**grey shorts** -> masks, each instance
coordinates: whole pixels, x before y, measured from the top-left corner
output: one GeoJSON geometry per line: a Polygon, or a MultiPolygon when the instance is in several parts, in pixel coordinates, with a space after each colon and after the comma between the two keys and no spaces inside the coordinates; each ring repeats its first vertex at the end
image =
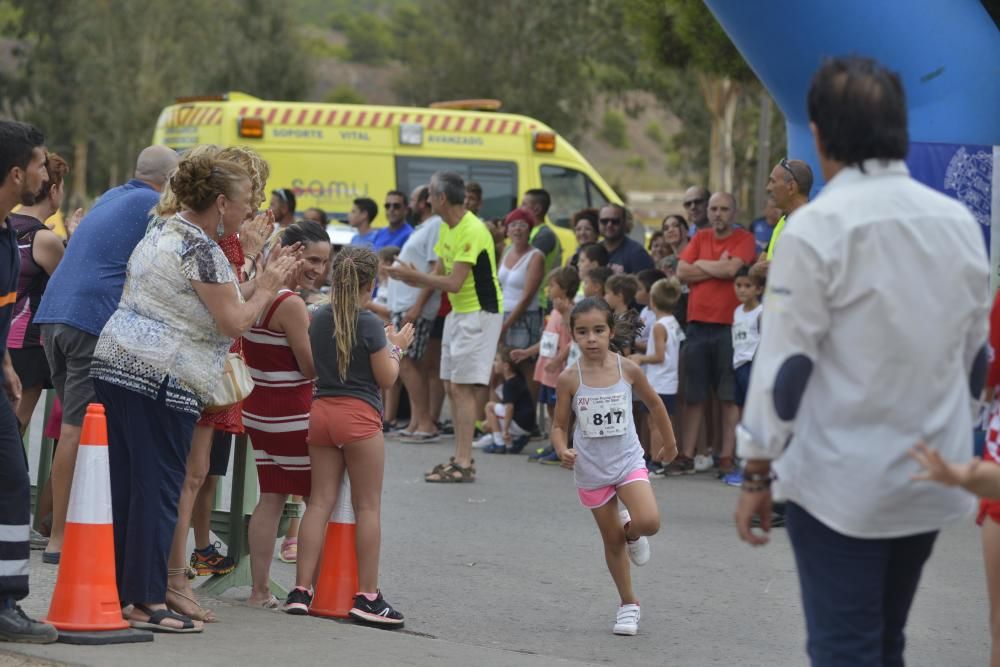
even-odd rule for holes
{"type": "Polygon", "coordinates": [[[91,364],[98,337],[71,326],[60,324],[42,324],[41,329],[43,345],[51,372],[52,382],[63,407],[63,423],[81,427],[88,404],[96,400],[93,384],[90,375],[91,364]]]}
{"type": "MultiPolygon", "coordinates": [[[[413,323],[414,329],[414,336],[410,346],[406,353],[406,357],[416,361],[423,357],[425,351],[435,322],[434,319],[427,319],[421,318],[413,323]]],[[[391,321],[398,331],[403,325],[403,317],[405,313],[401,312],[396,312],[391,314],[391,321]]]]}

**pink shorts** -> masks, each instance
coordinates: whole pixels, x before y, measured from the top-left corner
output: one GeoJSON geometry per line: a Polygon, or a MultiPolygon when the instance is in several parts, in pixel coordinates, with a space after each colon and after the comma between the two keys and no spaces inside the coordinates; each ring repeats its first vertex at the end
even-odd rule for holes
{"type": "Polygon", "coordinates": [[[370,438],[382,432],[383,426],[381,417],[372,405],[360,399],[351,397],[320,397],[313,400],[310,412],[307,440],[308,445],[322,447],[334,446],[339,448],[351,443],[370,438]]]}
{"type": "Polygon", "coordinates": [[[639,469],[634,470],[627,475],[623,481],[615,485],[611,485],[590,489],[578,488],[578,492],[580,500],[583,506],[589,509],[595,509],[604,505],[615,497],[617,489],[628,484],[638,481],[644,481],[648,483],[649,479],[648,470],[644,467],[639,469]]]}

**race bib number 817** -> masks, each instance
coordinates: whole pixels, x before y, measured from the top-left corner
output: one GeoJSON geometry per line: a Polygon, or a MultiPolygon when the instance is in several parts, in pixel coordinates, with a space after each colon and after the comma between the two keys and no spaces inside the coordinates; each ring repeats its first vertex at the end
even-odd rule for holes
{"type": "Polygon", "coordinates": [[[628,428],[631,406],[625,393],[616,393],[600,396],[577,397],[577,413],[581,430],[584,436],[591,438],[598,438],[624,435],[628,428]]]}

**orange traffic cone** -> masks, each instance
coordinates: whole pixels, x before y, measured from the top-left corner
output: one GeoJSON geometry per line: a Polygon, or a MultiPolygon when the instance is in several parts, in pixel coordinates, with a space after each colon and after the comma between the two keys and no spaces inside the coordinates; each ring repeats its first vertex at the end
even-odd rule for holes
{"type": "Polygon", "coordinates": [[[60,630],[60,642],[80,644],[98,644],[152,641],[152,632],[131,630],[123,617],[117,590],[111,500],[107,428],[104,405],[92,403],[88,406],[81,433],[69,503],[59,569],[47,621],[60,630]]]}
{"type": "Polygon", "coordinates": [[[313,601],[310,607],[310,614],[325,617],[347,618],[355,595],[358,590],[358,577],[356,551],[356,529],[349,477],[345,471],[336,504],[328,524],[321,564],[313,601]]]}

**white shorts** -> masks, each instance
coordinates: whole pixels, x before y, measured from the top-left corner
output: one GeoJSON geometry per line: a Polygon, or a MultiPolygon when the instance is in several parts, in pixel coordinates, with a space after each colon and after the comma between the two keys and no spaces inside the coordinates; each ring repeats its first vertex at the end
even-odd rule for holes
{"type": "MultiPolygon", "coordinates": [[[[509,431],[513,437],[519,437],[527,435],[531,434],[518,425],[516,421],[512,419],[509,431]]],[[[501,420],[501,425],[504,418],[505,420],[506,410],[506,406],[502,403],[496,403],[494,407],[494,411],[497,417],[501,420]]]]}
{"type": "Polygon", "coordinates": [[[442,340],[440,375],[442,380],[464,385],[488,385],[496,353],[503,321],[503,314],[483,312],[457,313],[453,311],[446,316],[442,340]]]}

